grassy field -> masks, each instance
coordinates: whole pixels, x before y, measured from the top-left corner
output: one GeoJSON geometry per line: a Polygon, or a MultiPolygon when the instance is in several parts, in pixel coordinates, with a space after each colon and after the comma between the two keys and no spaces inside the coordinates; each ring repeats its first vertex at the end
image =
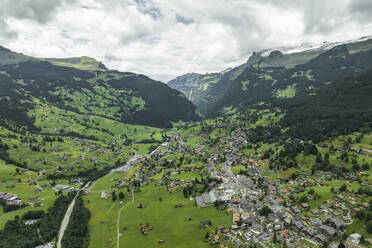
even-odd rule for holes
{"type": "Polygon", "coordinates": [[[292,85],[288,85],[286,89],[276,91],[275,94],[277,98],[293,98],[296,94],[296,87],[295,89],[296,85],[294,84],[292,85]]]}
{"type": "MultiPolygon", "coordinates": [[[[120,247],[157,247],[159,239],[166,241],[160,247],[210,247],[205,241],[204,236],[207,230],[199,229],[200,221],[205,220],[213,220],[211,229],[215,230],[218,226],[223,225],[227,226],[231,225],[231,217],[224,211],[218,211],[213,207],[198,209],[195,205],[194,201],[184,198],[181,192],[169,193],[162,187],[153,182],[147,186],[141,187],[141,192],[135,193],[135,203],[130,204],[121,212],[120,225],[120,231],[122,235],[120,239],[120,247]],[[149,223],[153,228],[146,237],[138,229],[141,224],[149,223]],[[175,209],[175,205],[180,202],[184,203],[184,207],[175,209]],[[137,209],[138,204],[146,205],[144,209],[137,209]],[[193,219],[190,221],[186,220],[189,216],[193,219]],[[158,200],[162,197],[162,201],[158,200]]],[[[89,224],[90,234],[89,248],[108,247],[116,247],[116,221],[118,212],[121,206],[118,201],[105,200],[100,198],[100,192],[104,190],[109,190],[114,183],[108,181],[111,179],[123,177],[123,175],[116,174],[103,177],[95,186],[92,193],[85,197],[86,201],[86,205],[92,213],[92,217],[89,224]]],[[[193,178],[198,175],[191,173],[185,173],[183,174],[174,176],[184,179],[193,178]]],[[[126,195],[123,205],[130,201],[131,197],[127,195],[127,189],[122,189],[126,195]]]]}
{"type": "MultiPolygon", "coordinates": [[[[28,199],[32,196],[37,196],[40,198],[35,202],[40,202],[44,205],[35,208],[29,207],[23,208],[18,210],[7,213],[3,213],[2,207],[0,207],[0,229],[2,229],[7,221],[14,218],[16,215],[20,216],[25,213],[31,210],[45,210],[51,206],[56,198],[54,192],[50,187],[45,190],[45,192],[35,193],[36,187],[35,185],[27,183],[25,182],[30,178],[34,178],[37,176],[35,172],[30,172],[24,173],[20,175],[14,175],[17,167],[12,165],[6,165],[4,161],[0,160],[0,181],[2,182],[0,185],[0,192],[7,192],[16,194],[22,199],[24,203],[28,203],[33,202],[28,199]],[[8,188],[11,184],[15,188],[8,188]]],[[[58,181],[57,183],[61,183],[67,184],[66,180],[62,181],[58,181]]]]}
{"type": "MultiPolygon", "coordinates": [[[[340,181],[335,180],[333,181],[326,181],[327,185],[323,187],[321,186],[308,187],[307,190],[313,189],[318,196],[320,196],[313,200],[310,200],[308,203],[311,209],[313,209],[317,208],[328,200],[333,198],[336,194],[331,192],[332,186],[334,189],[338,189],[346,182],[340,181]]],[[[356,191],[358,190],[360,186],[357,182],[352,182],[354,183],[346,183],[347,187],[349,191],[356,191]]],[[[296,197],[300,197],[307,193],[298,193],[300,194],[296,194],[296,197]]],[[[345,197],[348,194],[344,194],[345,197]]]]}

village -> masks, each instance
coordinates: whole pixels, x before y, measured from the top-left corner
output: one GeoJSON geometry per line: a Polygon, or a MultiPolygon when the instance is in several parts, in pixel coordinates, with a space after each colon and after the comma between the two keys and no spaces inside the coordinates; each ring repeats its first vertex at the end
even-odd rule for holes
{"type": "MultiPolygon", "coordinates": [[[[263,167],[268,161],[250,157],[241,158],[238,154],[239,149],[248,142],[242,133],[237,133],[223,141],[225,159],[221,166],[221,154],[215,153],[210,153],[199,147],[190,149],[180,136],[176,132],[172,140],[177,144],[172,146],[168,142],[161,145],[162,149],[156,150],[147,156],[137,157],[130,166],[137,167],[134,180],[121,180],[117,182],[116,187],[123,187],[129,184],[145,185],[153,181],[157,181],[167,189],[170,193],[177,190],[183,190],[186,197],[194,201],[197,208],[214,207],[222,211],[227,211],[231,216],[231,224],[226,227],[221,227],[208,237],[210,243],[221,244],[223,248],[225,243],[232,243],[237,247],[246,247],[250,244],[259,244],[264,247],[279,245],[286,247],[341,247],[338,245],[346,245],[343,247],[366,247],[359,244],[363,236],[356,232],[348,236],[344,235],[347,226],[353,223],[352,216],[360,210],[369,208],[369,203],[364,200],[364,196],[349,193],[345,194],[345,189],[334,189],[334,196],[315,208],[308,204],[317,197],[312,187],[326,187],[328,179],[336,175],[318,172],[313,175],[298,171],[304,175],[286,181],[279,177],[275,178],[268,176],[263,167]],[[176,153],[191,154],[196,158],[208,158],[205,166],[184,167],[180,166],[171,170],[166,169],[174,164],[174,161],[167,159],[167,155],[176,153]],[[198,183],[199,179],[193,180],[175,179],[173,175],[195,172],[200,174],[202,178],[209,178],[208,182],[199,194],[193,192],[187,193],[187,189],[198,183]],[[232,169],[237,166],[244,168],[244,173],[233,173],[232,169]],[[305,194],[298,202],[293,199],[293,194],[305,194]]],[[[208,220],[201,222],[201,227],[208,230],[208,220]]],[[[107,199],[109,195],[104,193],[100,196],[107,199]]],[[[129,169],[117,170],[115,172],[120,173],[129,169]]],[[[273,170],[269,170],[272,175],[278,174],[273,170]]],[[[182,207],[182,203],[178,203],[178,207],[182,207]]],[[[371,244],[372,240],[365,240],[371,244]]]]}
{"type": "MultiPolygon", "coordinates": [[[[348,226],[353,224],[353,218],[359,211],[370,208],[369,196],[347,189],[358,182],[358,177],[355,173],[335,174],[331,172],[316,171],[312,173],[301,168],[295,169],[290,177],[284,178],[274,166],[270,166],[270,161],[259,154],[252,156],[241,153],[249,143],[249,139],[244,132],[238,131],[231,135],[221,135],[219,142],[198,143],[191,146],[178,132],[172,132],[172,138],[147,155],[135,155],[122,166],[111,170],[110,174],[126,175],[131,170],[130,178],[112,179],[108,181],[113,184],[110,189],[100,192],[100,199],[109,200],[116,189],[128,188],[127,195],[141,191],[141,187],[153,183],[165,189],[168,193],[183,192],[186,201],[193,202],[195,208],[215,208],[219,211],[226,212],[231,218],[230,222],[211,230],[212,219],[206,219],[200,222],[200,232],[207,232],[206,241],[221,248],[234,247],[251,247],[258,244],[262,247],[352,247],[358,248],[367,247],[362,242],[371,244],[372,240],[364,238],[358,231],[345,235],[348,226]],[[331,197],[323,200],[318,193],[318,189],[327,189],[331,197]],[[332,181],[340,186],[333,186],[332,181]],[[183,175],[195,175],[192,177],[183,175]]],[[[37,177],[29,177],[26,183],[36,185],[35,194],[52,189],[56,194],[78,190],[84,182],[79,178],[73,178],[64,184],[56,184],[50,181],[41,185],[37,177]]],[[[4,204],[22,207],[25,202],[15,194],[0,192],[0,199],[4,204]]],[[[36,195],[29,198],[27,205],[37,207],[43,204],[40,198],[36,195]]],[[[321,148],[341,152],[349,151],[360,152],[351,148],[338,150],[332,146],[322,145],[321,148]]],[[[85,142],[82,152],[100,149],[105,150],[85,142]]],[[[139,222],[143,235],[147,235],[153,229],[139,222]]],[[[74,161],[63,167],[63,170],[74,168],[81,161],[74,161]]],[[[61,156],[56,153],[59,158],[67,163],[69,154],[61,156]]],[[[175,207],[180,209],[185,205],[181,200],[175,207]]],[[[141,203],[137,203],[137,209],[146,208],[141,203]]],[[[209,135],[201,133],[200,136],[207,140],[209,135]]],[[[368,186],[368,181],[361,181],[360,185],[368,186]]],[[[89,194],[89,189],[85,189],[83,195],[89,194]]],[[[159,245],[167,241],[159,239],[159,245]]],[[[187,216],[186,220],[191,220],[193,216],[187,216]]],[[[20,175],[28,171],[19,171],[20,175]]],[[[39,170],[41,175],[45,170],[39,170]]],[[[56,175],[62,171],[56,170],[56,175]]],[[[359,176],[365,176],[360,171],[359,176]]],[[[87,159],[82,155],[81,160],[87,159]]],[[[291,142],[302,142],[295,140],[291,142]]]]}

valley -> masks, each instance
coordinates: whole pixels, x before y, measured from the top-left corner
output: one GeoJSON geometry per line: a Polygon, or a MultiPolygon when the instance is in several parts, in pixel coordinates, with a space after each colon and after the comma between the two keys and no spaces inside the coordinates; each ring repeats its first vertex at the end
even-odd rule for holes
{"type": "Polygon", "coordinates": [[[254,53],[245,64],[219,73],[203,74],[193,73],[178,77],[167,85],[139,74],[109,70],[103,64],[87,57],[64,59],[40,59],[15,53],[5,48],[0,49],[0,56],[5,57],[0,64],[0,195],[0,247],[64,248],[135,247],[276,247],[337,247],[341,244],[357,247],[370,247],[372,240],[372,132],[371,39],[364,38],[351,43],[339,44],[288,54],[277,51],[254,53]]]}

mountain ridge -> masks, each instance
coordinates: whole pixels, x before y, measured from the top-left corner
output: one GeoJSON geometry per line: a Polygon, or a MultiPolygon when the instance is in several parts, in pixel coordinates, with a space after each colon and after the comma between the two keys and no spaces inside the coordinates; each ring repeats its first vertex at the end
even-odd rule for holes
{"type": "Polygon", "coordinates": [[[195,108],[192,103],[188,101],[184,95],[161,82],[153,80],[146,76],[133,73],[108,70],[104,65],[88,57],[84,57],[65,59],[34,59],[22,54],[15,53],[8,49],[2,48],[0,58],[5,58],[0,66],[0,101],[4,107],[0,112],[0,116],[4,117],[3,124],[10,120],[21,125],[25,125],[37,130],[33,126],[34,119],[28,113],[40,104],[38,102],[50,104],[59,108],[82,114],[93,114],[107,117],[125,123],[145,125],[160,127],[171,127],[171,122],[196,120],[200,117],[195,113],[195,108]],[[81,65],[82,60],[86,61],[86,65],[81,65]],[[95,70],[96,66],[100,66],[100,70],[95,70]],[[70,66],[65,66],[66,62],[70,66]]]}

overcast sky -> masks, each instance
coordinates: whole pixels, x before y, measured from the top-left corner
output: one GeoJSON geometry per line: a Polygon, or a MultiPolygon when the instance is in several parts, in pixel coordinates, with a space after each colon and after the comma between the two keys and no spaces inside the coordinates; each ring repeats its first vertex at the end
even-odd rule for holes
{"type": "Polygon", "coordinates": [[[246,61],[252,52],[266,48],[300,44],[304,42],[314,43],[346,40],[372,34],[372,0],[366,0],[155,0],[0,0],[0,44],[15,51],[39,57],[67,57],[87,55],[102,61],[111,69],[141,73],[165,82],[174,77],[189,72],[212,72],[224,70],[225,68],[238,65],[246,61]]]}

